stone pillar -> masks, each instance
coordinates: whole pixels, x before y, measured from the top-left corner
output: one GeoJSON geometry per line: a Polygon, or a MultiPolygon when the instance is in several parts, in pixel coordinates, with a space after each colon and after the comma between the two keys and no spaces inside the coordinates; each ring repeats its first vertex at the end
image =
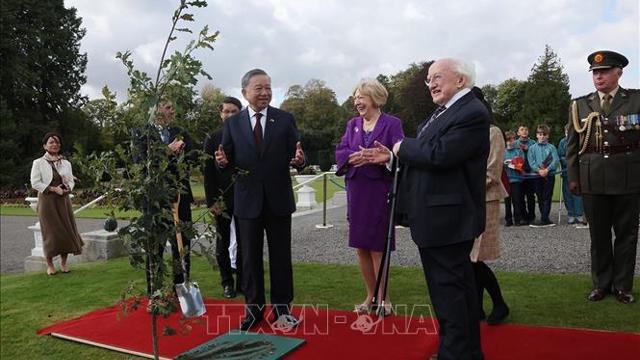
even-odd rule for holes
{"type": "MultiPolygon", "coordinates": [[[[313,208],[317,206],[317,203],[315,197],[316,190],[308,185],[304,185],[296,191],[297,197],[297,201],[296,206],[297,210],[308,210],[313,208]]],[[[295,177],[297,182],[302,183],[311,179],[316,175],[296,175],[295,177]]]]}

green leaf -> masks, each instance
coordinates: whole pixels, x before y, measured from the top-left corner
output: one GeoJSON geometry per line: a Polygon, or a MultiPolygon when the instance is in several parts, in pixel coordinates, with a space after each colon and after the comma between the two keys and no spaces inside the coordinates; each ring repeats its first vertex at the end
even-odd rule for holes
{"type": "Polygon", "coordinates": [[[190,29],[186,28],[177,28],[174,30],[178,31],[183,32],[193,33],[190,29]]]}
{"type": "Polygon", "coordinates": [[[179,18],[186,21],[194,21],[194,19],[193,14],[184,14],[179,18]]]}

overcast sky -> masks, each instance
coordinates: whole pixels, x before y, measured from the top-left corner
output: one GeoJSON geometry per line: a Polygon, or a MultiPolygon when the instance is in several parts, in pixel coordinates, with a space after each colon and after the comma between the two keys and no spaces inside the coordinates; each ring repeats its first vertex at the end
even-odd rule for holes
{"type": "MultiPolygon", "coordinates": [[[[585,57],[595,50],[608,49],[620,52],[629,58],[630,65],[625,68],[621,83],[623,87],[639,88],[640,82],[640,0],[449,0],[445,1],[423,0],[210,0],[207,9],[193,9],[196,21],[191,27],[196,32],[205,24],[221,33],[213,51],[200,50],[196,54],[213,78],[212,83],[230,95],[241,97],[239,79],[249,68],[263,68],[271,75],[274,92],[273,105],[279,105],[288,87],[295,84],[303,85],[311,78],[324,80],[342,102],[361,78],[395,74],[410,64],[450,56],[463,58],[475,62],[478,85],[498,84],[511,76],[524,81],[547,43],[558,54],[569,76],[572,96],[579,96],[594,90],[585,57]]],[[[154,74],[170,26],[171,16],[179,0],[65,0],[65,6],[77,8],[87,33],[82,42],[82,50],[88,54],[87,81],[81,91],[91,98],[101,97],[100,90],[105,84],[118,93],[119,100],[124,100],[128,83],[125,69],[115,57],[117,51],[131,50],[137,67],[154,74]]],[[[198,88],[209,81],[203,78],[198,88]]],[[[185,42],[176,42],[181,50],[185,42]]],[[[181,39],[190,40],[181,33],[181,39]]]]}

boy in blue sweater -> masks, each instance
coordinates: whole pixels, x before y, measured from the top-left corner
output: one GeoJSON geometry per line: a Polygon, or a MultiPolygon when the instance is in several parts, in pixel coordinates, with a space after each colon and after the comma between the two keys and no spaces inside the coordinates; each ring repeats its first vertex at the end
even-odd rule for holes
{"type": "Polygon", "coordinates": [[[562,168],[561,179],[562,177],[562,196],[568,216],[568,224],[571,225],[577,224],[578,225],[585,225],[587,224],[583,216],[584,212],[583,207],[582,197],[571,193],[569,187],[567,172],[566,147],[567,149],[567,134],[569,125],[565,125],[565,137],[561,139],[558,145],[558,154],[562,168]]]}
{"type": "Polygon", "coordinates": [[[541,216],[540,220],[529,225],[532,227],[546,227],[555,226],[549,217],[555,180],[555,175],[559,162],[557,150],[554,145],[548,143],[550,129],[546,124],[542,124],[537,127],[536,133],[537,143],[529,147],[527,157],[532,173],[539,175],[534,181],[534,186],[541,216]]]}
{"type": "Polygon", "coordinates": [[[509,196],[504,199],[505,209],[505,225],[510,226],[514,225],[518,226],[527,225],[526,221],[522,215],[522,189],[523,173],[522,168],[518,169],[518,164],[524,164],[524,153],[522,149],[515,145],[516,139],[516,134],[512,131],[505,131],[506,147],[504,157],[504,161],[509,182],[509,196]],[[519,157],[519,161],[513,161],[519,157]]]}

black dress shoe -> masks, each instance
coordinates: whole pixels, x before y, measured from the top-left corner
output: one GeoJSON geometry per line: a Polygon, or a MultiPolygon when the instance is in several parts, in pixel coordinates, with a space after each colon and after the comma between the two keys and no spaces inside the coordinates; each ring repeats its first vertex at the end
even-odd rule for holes
{"type": "Polygon", "coordinates": [[[240,327],[240,331],[246,332],[247,331],[256,326],[262,321],[262,317],[254,317],[250,315],[249,315],[245,317],[241,323],[240,327]]]}
{"type": "Polygon", "coordinates": [[[607,291],[604,289],[596,288],[591,291],[587,297],[587,300],[592,301],[599,301],[605,298],[607,291]]]}
{"type": "Polygon", "coordinates": [[[233,287],[234,286],[226,285],[224,286],[223,287],[223,296],[226,298],[235,298],[237,294],[233,287]]]}
{"type": "Polygon", "coordinates": [[[626,304],[630,304],[635,302],[635,299],[631,292],[618,290],[616,292],[616,299],[621,303],[626,304]]]}
{"type": "Polygon", "coordinates": [[[494,308],[487,318],[487,324],[490,325],[497,325],[503,322],[509,314],[509,309],[507,305],[503,304],[501,305],[494,306],[494,308]]]}

